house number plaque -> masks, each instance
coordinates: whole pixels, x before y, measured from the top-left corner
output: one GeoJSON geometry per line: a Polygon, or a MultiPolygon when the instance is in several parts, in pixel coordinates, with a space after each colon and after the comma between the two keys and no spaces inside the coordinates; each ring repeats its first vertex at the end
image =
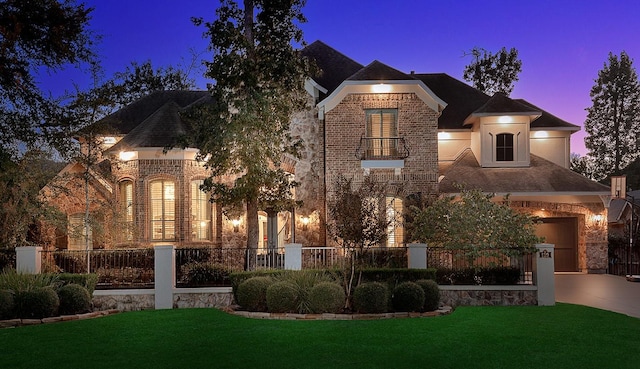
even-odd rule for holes
{"type": "Polygon", "coordinates": [[[548,250],[543,250],[539,252],[539,257],[542,258],[552,258],[552,253],[548,250]]]}

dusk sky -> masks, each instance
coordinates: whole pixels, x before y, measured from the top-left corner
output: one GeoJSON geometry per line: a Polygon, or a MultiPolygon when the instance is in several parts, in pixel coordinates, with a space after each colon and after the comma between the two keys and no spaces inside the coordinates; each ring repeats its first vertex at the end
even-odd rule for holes
{"type": "MultiPolygon", "coordinates": [[[[318,39],[364,65],[376,60],[407,73],[446,73],[462,81],[463,67],[472,60],[463,54],[476,46],[494,52],[503,47],[516,48],[523,63],[522,72],[511,97],[522,98],[571,123],[582,126],[586,116],[585,108],[591,106],[589,92],[610,51],[617,55],[624,49],[633,60],[636,71],[640,63],[640,2],[636,0],[586,1],[541,0],[533,1],[489,1],[369,0],[308,0],[303,12],[309,21],[302,26],[307,44],[318,39]]],[[[143,62],[150,59],[155,67],[190,64],[192,50],[203,54],[200,58],[210,58],[210,53],[205,53],[208,41],[202,38],[203,28],[195,27],[190,20],[193,15],[211,21],[220,2],[213,0],[85,0],[86,5],[96,8],[92,14],[91,28],[104,37],[98,49],[107,77],[126,68],[132,61],[143,62]]],[[[87,80],[73,73],[62,73],[54,77],[56,89],[71,88],[72,84],[87,85],[87,80]]],[[[582,130],[572,136],[572,152],[586,154],[582,130]]],[[[200,88],[205,88],[207,81],[202,78],[202,70],[192,75],[200,88]]]]}

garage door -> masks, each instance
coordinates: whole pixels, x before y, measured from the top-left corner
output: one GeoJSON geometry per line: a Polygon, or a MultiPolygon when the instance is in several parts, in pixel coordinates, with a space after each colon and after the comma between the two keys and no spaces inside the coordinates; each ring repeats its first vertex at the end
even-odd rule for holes
{"type": "Polygon", "coordinates": [[[555,244],[555,271],[568,272],[573,272],[578,271],[577,232],[577,218],[543,218],[541,224],[537,224],[536,234],[541,237],[544,237],[544,243],[555,244]]]}

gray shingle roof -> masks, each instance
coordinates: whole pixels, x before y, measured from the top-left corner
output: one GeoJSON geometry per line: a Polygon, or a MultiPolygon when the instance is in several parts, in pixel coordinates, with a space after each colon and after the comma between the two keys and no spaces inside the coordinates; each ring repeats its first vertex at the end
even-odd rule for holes
{"type": "Polygon", "coordinates": [[[325,96],[330,94],[347,78],[363,68],[362,65],[327,45],[321,41],[317,40],[304,48],[301,52],[302,55],[314,61],[318,71],[312,78],[320,85],[328,90],[325,96]]]}
{"type": "Polygon", "coordinates": [[[570,123],[557,117],[550,113],[541,109],[533,104],[523,99],[516,99],[515,101],[528,106],[532,109],[542,112],[542,116],[538,118],[531,123],[531,128],[564,128],[574,132],[579,131],[580,127],[576,125],[570,123]]]}
{"type": "Polygon", "coordinates": [[[353,81],[401,81],[412,80],[414,78],[406,74],[391,67],[376,60],[375,60],[351,76],[346,80],[353,81]]]}
{"type": "Polygon", "coordinates": [[[509,98],[504,94],[499,92],[495,94],[481,106],[476,109],[472,114],[475,115],[494,114],[511,113],[523,113],[529,115],[538,115],[542,113],[534,109],[530,106],[509,98]]]}
{"type": "Polygon", "coordinates": [[[610,191],[608,187],[596,182],[592,181],[577,173],[534,155],[530,155],[530,166],[521,168],[481,168],[471,150],[467,150],[453,164],[449,166],[441,173],[444,177],[439,185],[439,190],[444,193],[459,193],[458,185],[462,184],[467,188],[476,188],[488,193],[522,193],[583,192],[606,193],[610,191]]]}

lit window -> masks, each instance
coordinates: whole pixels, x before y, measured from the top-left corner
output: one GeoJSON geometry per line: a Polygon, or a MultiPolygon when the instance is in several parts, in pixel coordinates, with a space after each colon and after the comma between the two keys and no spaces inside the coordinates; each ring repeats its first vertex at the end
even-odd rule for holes
{"type": "Polygon", "coordinates": [[[514,135],[509,133],[501,133],[496,136],[496,161],[514,161],[514,135]]]}
{"type": "Polygon", "coordinates": [[[387,220],[389,223],[387,231],[387,238],[386,247],[396,247],[401,246],[404,242],[404,232],[402,219],[403,205],[402,199],[393,197],[386,197],[387,220]]]}
{"type": "Polygon", "coordinates": [[[152,238],[154,241],[158,240],[171,241],[175,240],[175,182],[166,180],[157,180],[150,183],[151,225],[152,238]]]}
{"type": "Polygon", "coordinates": [[[134,213],[133,194],[133,182],[129,180],[124,181],[120,182],[119,187],[119,201],[121,218],[124,226],[124,239],[121,241],[131,241],[133,238],[134,213]]]}
{"type": "Polygon", "coordinates": [[[192,231],[192,240],[211,240],[211,217],[212,219],[211,205],[208,194],[201,190],[200,186],[203,184],[204,180],[196,180],[191,182],[191,209],[192,231]]]}
{"type": "Polygon", "coordinates": [[[398,135],[397,118],[397,109],[376,109],[372,110],[366,110],[366,158],[392,158],[397,156],[398,135]]]}

